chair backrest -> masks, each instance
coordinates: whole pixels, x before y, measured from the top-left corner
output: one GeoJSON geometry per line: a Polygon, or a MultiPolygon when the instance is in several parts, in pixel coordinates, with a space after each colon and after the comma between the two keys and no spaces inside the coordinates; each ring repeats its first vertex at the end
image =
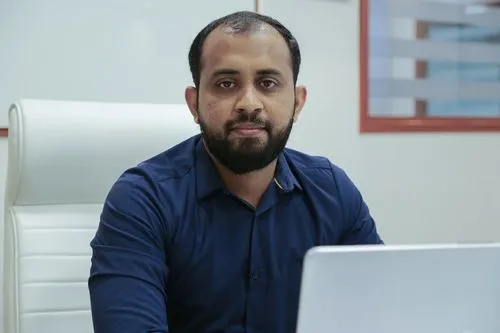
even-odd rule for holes
{"type": "Polygon", "coordinates": [[[54,333],[93,333],[87,282],[89,274],[91,249],[89,243],[97,228],[103,203],[111,186],[123,171],[199,132],[186,106],[178,105],[115,104],[111,103],[37,100],[23,100],[11,106],[9,113],[8,161],[4,227],[5,232],[4,253],[4,333],[17,333],[49,332],[54,333]]]}

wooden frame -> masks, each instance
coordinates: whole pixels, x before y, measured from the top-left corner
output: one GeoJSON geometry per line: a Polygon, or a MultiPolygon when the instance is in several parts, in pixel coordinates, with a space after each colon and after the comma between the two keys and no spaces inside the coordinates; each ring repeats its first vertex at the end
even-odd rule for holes
{"type": "Polygon", "coordinates": [[[258,13],[262,14],[262,0],[255,0],[254,5],[254,9],[256,13],[258,13]]]}
{"type": "MultiPolygon", "coordinates": [[[[369,110],[369,80],[368,76],[369,70],[369,35],[368,30],[369,24],[369,4],[370,0],[360,0],[360,11],[359,15],[360,25],[360,55],[359,59],[360,63],[360,120],[359,125],[361,133],[406,132],[493,132],[500,131],[500,117],[491,118],[441,117],[426,117],[427,106],[425,101],[416,101],[416,115],[413,117],[391,117],[385,116],[375,117],[370,115],[369,110]]],[[[416,61],[416,77],[425,77],[427,68],[425,61],[416,61]]],[[[426,33],[426,29],[425,25],[417,25],[417,37],[424,37],[426,33]]]]}

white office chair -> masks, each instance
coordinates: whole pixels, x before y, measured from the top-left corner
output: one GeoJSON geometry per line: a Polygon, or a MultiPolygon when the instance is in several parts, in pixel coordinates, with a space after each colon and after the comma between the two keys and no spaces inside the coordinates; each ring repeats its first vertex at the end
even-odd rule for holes
{"type": "Polygon", "coordinates": [[[23,100],[11,107],[9,115],[8,162],[5,208],[4,283],[4,333],[30,333],[39,332],[62,333],[93,333],[87,282],[89,274],[91,249],[89,243],[96,231],[103,202],[111,186],[123,171],[199,132],[187,108],[182,105],[156,105],[36,100],[23,100]]]}

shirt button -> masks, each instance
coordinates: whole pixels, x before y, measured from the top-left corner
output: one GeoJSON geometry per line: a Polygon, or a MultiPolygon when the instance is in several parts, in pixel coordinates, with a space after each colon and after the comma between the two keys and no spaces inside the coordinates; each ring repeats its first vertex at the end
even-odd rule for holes
{"type": "Polygon", "coordinates": [[[260,276],[258,272],[255,271],[250,274],[250,278],[255,281],[256,280],[258,280],[260,276]]]}

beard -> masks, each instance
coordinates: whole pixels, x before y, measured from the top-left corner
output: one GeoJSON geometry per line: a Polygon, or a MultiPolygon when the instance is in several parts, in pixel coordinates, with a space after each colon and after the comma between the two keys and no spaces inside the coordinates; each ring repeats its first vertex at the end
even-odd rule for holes
{"type": "Polygon", "coordinates": [[[240,113],[236,119],[227,122],[222,131],[214,131],[207,127],[205,122],[199,116],[199,122],[202,135],[206,148],[219,163],[237,175],[242,175],[254,171],[262,169],[275,160],[284,149],[290,136],[294,121],[292,116],[286,126],[278,131],[275,131],[271,123],[258,118],[258,113],[240,113]],[[262,127],[267,135],[267,140],[257,137],[238,138],[230,141],[229,136],[232,130],[238,123],[251,123],[262,127]]]}

